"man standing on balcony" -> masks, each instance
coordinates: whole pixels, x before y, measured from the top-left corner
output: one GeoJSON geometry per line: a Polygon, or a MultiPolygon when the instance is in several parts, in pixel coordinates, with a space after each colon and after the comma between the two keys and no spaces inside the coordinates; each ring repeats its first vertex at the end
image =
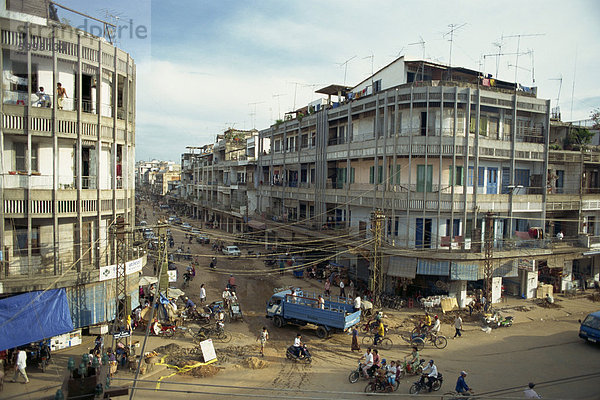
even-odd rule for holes
{"type": "Polygon", "coordinates": [[[62,87],[62,86],[61,82],[57,83],[57,105],[59,110],[63,110],[63,100],[65,97],[68,98],[66,91],[66,89],[62,87]]]}

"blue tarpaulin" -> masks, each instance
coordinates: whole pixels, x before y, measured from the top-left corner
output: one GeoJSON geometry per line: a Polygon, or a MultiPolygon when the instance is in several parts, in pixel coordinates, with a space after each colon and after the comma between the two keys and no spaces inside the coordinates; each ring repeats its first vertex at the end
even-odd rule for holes
{"type": "Polygon", "coordinates": [[[54,289],[43,292],[36,291],[10,297],[0,300],[0,350],[8,349],[73,331],[73,325],[67,301],[65,289],[54,289]]]}
{"type": "Polygon", "coordinates": [[[441,261],[422,259],[418,259],[417,268],[417,274],[424,275],[428,275],[449,276],[449,269],[450,263],[447,261],[441,261]]]}
{"type": "Polygon", "coordinates": [[[463,280],[474,281],[478,280],[479,264],[475,263],[463,262],[451,262],[450,277],[453,280],[463,280]]]}

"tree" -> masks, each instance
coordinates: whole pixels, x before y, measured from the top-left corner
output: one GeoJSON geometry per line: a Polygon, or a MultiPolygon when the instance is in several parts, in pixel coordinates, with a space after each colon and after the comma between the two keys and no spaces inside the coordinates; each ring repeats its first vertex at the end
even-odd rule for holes
{"type": "Polygon", "coordinates": [[[593,128],[591,129],[600,129],[600,108],[595,108],[597,109],[592,110],[590,117],[592,119],[593,123],[593,128]]]}
{"type": "Polygon", "coordinates": [[[575,127],[570,130],[565,139],[565,148],[571,148],[574,150],[578,150],[585,147],[586,145],[590,143],[594,133],[584,128],[575,127]]]}

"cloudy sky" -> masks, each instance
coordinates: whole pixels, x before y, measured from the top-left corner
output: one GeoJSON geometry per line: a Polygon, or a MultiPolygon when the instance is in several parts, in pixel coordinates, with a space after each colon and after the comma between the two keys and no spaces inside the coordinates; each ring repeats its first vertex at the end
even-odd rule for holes
{"type": "MultiPolygon", "coordinates": [[[[455,27],[451,65],[484,70],[510,82],[516,79],[525,86],[538,86],[538,97],[551,99],[555,107],[559,93],[563,120],[588,119],[591,110],[600,106],[600,81],[597,74],[600,55],[600,2],[593,0],[504,1],[493,3],[476,0],[412,2],[397,0],[320,0],[286,1],[282,0],[244,1],[225,0],[137,1],[106,0],[102,1],[63,0],[59,2],[98,18],[114,22],[121,27],[117,45],[134,57],[137,67],[136,151],[138,160],[159,159],[178,160],[187,145],[196,146],[214,142],[215,135],[230,127],[241,129],[264,129],[285,112],[302,106],[318,97],[313,91],[330,83],[354,85],[399,56],[428,59],[447,64],[450,60],[449,26],[455,27]],[[501,44],[502,57],[483,56],[500,52],[497,44],[501,44]],[[517,46],[523,55],[516,59],[517,46]]],[[[58,11],[74,25],[86,24],[80,17],[64,11],[58,11]]]]}

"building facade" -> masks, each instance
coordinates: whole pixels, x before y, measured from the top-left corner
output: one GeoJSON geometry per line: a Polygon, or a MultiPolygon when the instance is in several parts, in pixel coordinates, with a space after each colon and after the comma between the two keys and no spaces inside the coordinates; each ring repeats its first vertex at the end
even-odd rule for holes
{"type": "MultiPolygon", "coordinates": [[[[0,239],[3,260],[0,281],[0,293],[7,294],[65,286],[72,302],[72,311],[76,308],[96,310],[93,305],[76,303],[82,301],[98,302],[99,308],[84,323],[106,320],[107,306],[114,281],[103,269],[116,263],[114,240],[110,232],[118,216],[122,216],[128,224],[134,225],[135,205],[135,102],[136,66],[130,55],[103,39],[58,22],[46,13],[55,11],[48,2],[6,2],[2,4],[7,18],[0,18],[2,82],[0,109],[2,120],[0,135],[1,200],[0,239]]],[[[134,260],[142,256],[130,250],[127,259],[134,260]]]]}

